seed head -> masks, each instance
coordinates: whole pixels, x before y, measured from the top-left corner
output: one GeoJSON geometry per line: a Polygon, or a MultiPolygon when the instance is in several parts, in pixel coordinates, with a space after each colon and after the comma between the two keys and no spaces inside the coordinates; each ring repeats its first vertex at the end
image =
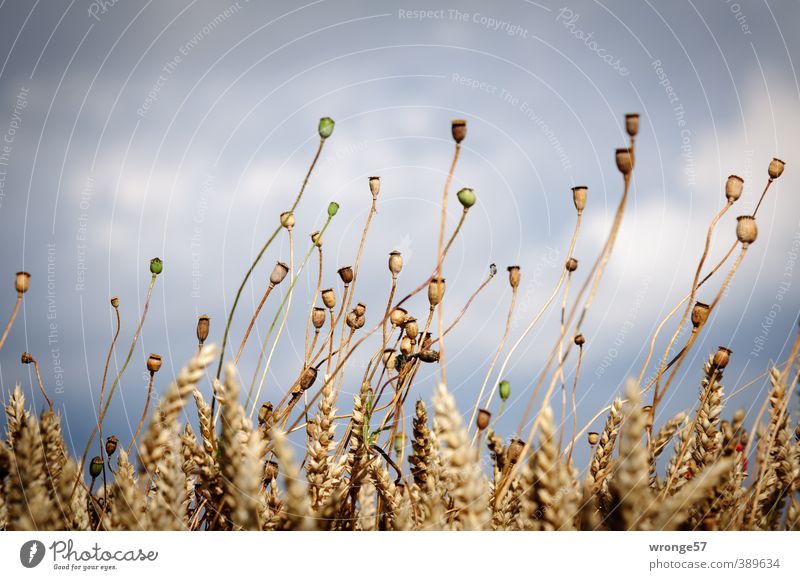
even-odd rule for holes
{"type": "Polygon", "coordinates": [[[466,120],[453,120],[451,124],[451,130],[452,136],[456,143],[461,143],[465,137],[467,129],[466,126],[466,120]]]}
{"type": "Polygon", "coordinates": [[[151,352],[146,362],[146,366],[148,371],[153,374],[159,371],[162,365],[162,359],[160,355],[151,352]]]}
{"type": "Polygon", "coordinates": [[[721,369],[725,368],[729,362],[732,350],[728,348],[723,346],[719,346],[717,351],[713,357],[713,364],[716,368],[721,369]]]}
{"type": "Polygon", "coordinates": [[[415,340],[418,335],[419,331],[418,323],[415,317],[407,317],[405,322],[404,329],[406,334],[410,339],[415,340]]]}
{"type": "Polygon", "coordinates": [[[710,312],[710,305],[697,301],[694,306],[691,315],[691,321],[694,328],[697,328],[706,322],[710,312]]]}
{"type": "Polygon", "coordinates": [[[272,423],[274,418],[274,408],[272,402],[266,401],[260,406],[258,417],[259,425],[267,425],[272,423]]]}
{"type": "Polygon", "coordinates": [[[380,192],[380,176],[370,176],[369,179],[369,185],[370,191],[373,197],[377,197],[380,192]]]}
{"type": "Polygon", "coordinates": [[[445,289],[445,278],[434,278],[430,283],[428,287],[428,297],[430,305],[432,308],[436,306],[441,302],[445,289]]]}
{"type": "Polygon", "coordinates": [[[625,115],[626,131],[630,137],[634,137],[638,134],[640,117],[638,113],[630,113],[625,115]]]}
{"type": "Polygon", "coordinates": [[[109,457],[113,455],[117,448],[118,444],[118,440],[116,436],[112,435],[107,438],[105,444],[105,449],[106,453],[109,457]]]}
{"type": "Polygon", "coordinates": [[[293,228],[295,224],[295,217],[292,211],[288,211],[280,214],[280,222],[281,226],[287,229],[293,228]]]}
{"type": "Polygon", "coordinates": [[[36,363],[35,359],[28,351],[22,353],[21,358],[21,363],[23,364],[27,364],[36,363]]]}
{"type": "Polygon", "coordinates": [[[320,248],[322,247],[322,237],[320,232],[319,231],[315,231],[310,234],[310,237],[313,244],[320,248]]]}
{"type": "Polygon", "coordinates": [[[113,308],[115,308],[115,309],[119,307],[120,301],[118,297],[115,296],[111,298],[110,302],[113,308]]]}
{"type": "Polygon", "coordinates": [[[476,196],[473,190],[469,188],[462,188],[457,194],[458,199],[462,206],[467,209],[473,206],[476,202],[476,196]]]}
{"type": "Polygon", "coordinates": [[[572,188],[573,196],[573,202],[578,214],[582,214],[586,204],[588,192],[588,186],[581,185],[572,188]]]}
{"type": "Polygon", "coordinates": [[[419,354],[419,359],[426,363],[431,363],[438,362],[439,358],[439,352],[429,349],[425,350],[421,350],[419,354]]]}
{"type": "Polygon", "coordinates": [[[736,175],[730,175],[726,181],[725,190],[725,195],[729,202],[733,203],[741,197],[743,190],[743,179],[736,175]]]}
{"type": "Polygon", "coordinates": [[[393,349],[388,348],[383,351],[382,360],[384,364],[387,368],[392,369],[395,367],[395,362],[396,354],[393,349]]]}
{"type": "Polygon", "coordinates": [[[284,279],[288,273],[289,269],[287,265],[282,262],[277,262],[270,276],[270,284],[274,286],[280,284],[284,279]]]}
{"type": "Polygon", "coordinates": [[[754,216],[739,216],[737,219],[736,234],[739,241],[745,248],[756,240],[758,232],[754,216]]]}
{"type": "Polygon", "coordinates": [[[585,343],[585,338],[583,334],[580,333],[574,336],[574,344],[580,347],[582,347],[585,343]]]}
{"type": "Polygon", "coordinates": [[[491,418],[491,414],[488,410],[484,409],[480,409],[477,416],[476,420],[476,424],[479,431],[482,431],[488,427],[491,418]]]}
{"type": "Polygon", "coordinates": [[[15,280],[15,288],[18,293],[23,294],[28,291],[30,283],[30,274],[27,272],[21,271],[16,273],[15,280]]]}
{"type": "Polygon", "coordinates": [[[507,268],[509,275],[509,282],[512,289],[518,288],[521,279],[520,266],[514,265],[507,268]]]}
{"type": "Polygon", "coordinates": [[[337,271],[344,285],[349,285],[353,280],[354,276],[352,267],[346,266],[341,268],[337,271]]]}
{"type": "Polygon", "coordinates": [[[150,270],[152,274],[157,275],[163,272],[163,261],[157,257],[150,260],[150,270]]]}
{"type": "Polygon", "coordinates": [[[354,330],[357,330],[364,326],[366,320],[364,316],[360,316],[355,313],[355,309],[354,311],[349,312],[346,318],[346,322],[347,326],[354,330]]]}
{"type": "Polygon", "coordinates": [[[320,307],[314,307],[312,314],[312,323],[315,329],[320,329],[324,325],[326,318],[326,312],[324,308],[320,307]]]}
{"type": "Polygon", "coordinates": [[[414,345],[412,340],[408,336],[404,336],[400,343],[400,350],[405,356],[409,356],[413,351],[413,347],[414,345]]]}
{"type": "Polygon", "coordinates": [[[525,441],[516,438],[511,440],[508,447],[506,457],[510,464],[514,465],[520,460],[523,450],[525,446],[525,441]]]}
{"type": "Polygon", "coordinates": [[[499,384],[499,395],[502,401],[507,401],[510,396],[510,383],[506,380],[502,380],[499,384]]]}
{"type": "Polygon", "coordinates": [[[578,262],[575,258],[571,257],[565,262],[565,267],[568,272],[572,272],[576,271],[578,266],[578,262]]]}
{"type": "Polygon", "coordinates": [[[628,148],[621,148],[616,150],[615,159],[616,157],[616,163],[619,170],[624,176],[630,175],[633,169],[634,163],[633,151],[628,148]]]}
{"type": "Polygon", "coordinates": [[[196,332],[199,343],[203,344],[207,338],[209,333],[210,323],[210,318],[207,314],[203,314],[198,318],[196,332]]]}
{"type": "Polygon", "coordinates": [[[324,140],[330,137],[333,131],[335,123],[334,120],[329,117],[324,117],[320,119],[318,127],[318,131],[320,138],[324,140]]]}
{"type": "Polygon", "coordinates": [[[89,471],[91,478],[96,478],[102,473],[103,469],[104,463],[101,457],[95,455],[90,462],[89,471]]]}
{"type": "Polygon", "coordinates": [[[597,432],[588,432],[587,435],[588,442],[590,446],[594,446],[598,443],[599,439],[599,433],[597,432]]]}
{"type": "Polygon", "coordinates": [[[781,159],[773,158],[769,165],[768,170],[769,175],[770,179],[774,180],[781,176],[785,168],[785,164],[781,159]]]}
{"type": "Polygon", "coordinates": [[[403,267],[403,260],[401,252],[394,250],[389,254],[388,267],[394,278],[402,271],[403,267]]]}
{"type": "Polygon", "coordinates": [[[331,288],[322,291],[322,300],[325,306],[330,310],[334,308],[336,304],[336,296],[334,290],[331,288]]]}
{"type": "Polygon", "coordinates": [[[400,307],[396,307],[391,311],[390,316],[390,321],[393,327],[401,327],[405,324],[407,317],[407,312],[404,308],[400,307]]]}
{"type": "Polygon", "coordinates": [[[430,348],[432,344],[432,335],[430,332],[426,332],[422,335],[421,342],[421,346],[422,350],[430,349],[430,348]]]}
{"type": "Polygon", "coordinates": [[[353,311],[356,315],[360,317],[365,315],[366,307],[364,304],[359,302],[356,306],[353,311]]]}
{"type": "Polygon", "coordinates": [[[313,384],[317,377],[317,369],[313,367],[307,367],[302,373],[299,379],[298,383],[301,390],[304,391],[308,390],[313,384]]]}
{"type": "Polygon", "coordinates": [[[330,218],[334,217],[338,211],[340,206],[337,202],[333,201],[329,203],[328,210],[328,214],[330,218]]]}

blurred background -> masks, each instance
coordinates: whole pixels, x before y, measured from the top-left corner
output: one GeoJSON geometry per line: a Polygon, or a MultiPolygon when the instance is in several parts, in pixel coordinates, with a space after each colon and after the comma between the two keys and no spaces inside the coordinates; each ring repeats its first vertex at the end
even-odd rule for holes
{"type": "MultiPolygon", "coordinates": [[[[145,403],[147,353],[161,353],[165,364],[156,377],[156,397],[196,350],[195,325],[198,314],[211,316],[210,342],[220,342],[226,316],[245,270],[294,199],[318,144],[317,119],[330,115],[337,123],[296,213],[294,264],[302,261],[332,199],[342,204],[325,237],[324,287],[342,288],[335,270],[353,264],[371,201],[366,177],[382,176],[378,211],[368,235],[355,299],[367,304],[367,329],[379,321],[390,288],[387,254],[397,248],[406,259],[397,294],[403,295],[421,283],[435,265],[442,189],[453,151],[449,121],[464,118],[469,126],[447,208],[449,231],[461,215],[454,191],[471,186],[479,198],[446,260],[446,321],[452,321],[495,263],[499,271],[446,340],[447,382],[467,418],[503,330],[511,292],[504,268],[519,263],[523,274],[509,344],[516,340],[559,281],[575,219],[570,186],[589,185],[588,203],[574,256],[579,260],[573,295],[604,243],[623,187],[613,150],[627,145],[623,114],[642,113],[631,196],[614,255],[583,329],[587,340],[578,387],[579,428],[619,393],[626,377],[639,375],[655,325],[688,292],[710,220],[724,204],[724,180],[732,172],[745,178],[745,193],[718,226],[708,261],[715,264],[734,240],[735,216],[753,212],[773,156],[788,162],[759,211],[759,235],[660,409],[657,424],[695,403],[704,360],[722,344],[734,350],[723,384],[732,397],[726,415],[741,407],[754,419],[764,397],[768,365],[785,358],[797,326],[800,234],[795,163],[800,163],[800,86],[795,65],[800,49],[793,25],[800,17],[800,5],[787,2],[503,2],[316,2],[40,0],[0,4],[0,242],[2,246],[0,310],[4,323],[14,303],[13,276],[18,269],[31,272],[31,287],[0,358],[0,385],[4,402],[17,382],[40,409],[43,404],[31,366],[19,364],[23,350],[39,358],[43,383],[63,416],[65,436],[79,455],[94,423],[103,366],[115,324],[109,297],[119,295],[122,330],[109,375],[117,376],[141,314],[154,255],[164,260],[141,337],[106,421],[106,431],[128,442],[145,403]]],[[[559,330],[560,295],[503,373],[513,391],[496,429],[512,437],[559,330]]],[[[289,320],[265,381],[261,400],[279,401],[302,365],[306,318],[316,280],[316,255],[298,280],[289,320]]],[[[269,249],[245,289],[231,332],[229,352],[237,347],[276,260],[289,261],[288,240],[283,232],[269,249]]],[[[269,299],[238,367],[246,390],[252,380],[260,350],[279,300],[269,299]]],[[[338,407],[346,413],[377,339],[354,353],[338,407]]],[[[436,365],[424,366],[410,397],[428,400],[439,377],[436,365]]],[[[424,292],[409,304],[410,313],[423,320],[428,308],[424,292]]],[[[697,295],[710,302],[723,279],[721,274],[697,295]]],[[[672,323],[658,340],[657,358],[676,327],[672,323]]],[[[575,356],[565,366],[567,385],[572,384],[575,356]]],[[[581,440],[576,457],[585,465],[588,450],[581,440]]]]}

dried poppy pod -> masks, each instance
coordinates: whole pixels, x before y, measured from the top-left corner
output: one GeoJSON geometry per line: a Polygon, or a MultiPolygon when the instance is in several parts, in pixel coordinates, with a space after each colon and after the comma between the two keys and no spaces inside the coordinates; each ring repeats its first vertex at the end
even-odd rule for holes
{"type": "Polygon", "coordinates": [[[585,343],[585,338],[583,334],[580,333],[574,336],[574,344],[577,346],[582,347],[585,343]]]}
{"type": "Polygon", "coordinates": [[[590,446],[594,446],[598,444],[599,438],[599,433],[597,432],[588,432],[587,435],[587,439],[590,446]]]}
{"type": "Polygon", "coordinates": [[[391,311],[390,316],[390,321],[393,327],[400,327],[404,325],[407,318],[407,312],[404,308],[396,307],[391,311]]]}
{"type": "Polygon", "coordinates": [[[103,471],[104,463],[101,457],[96,456],[92,458],[90,463],[89,470],[90,476],[94,479],[101,475],[103,471]]]}
{"type": "Polygon", "coordinates": [[[403,260],[401,252],[394,250],[389,253],[388,267],[394,278],[402,271],[403,265],[403,260]]]}
{"type": "Polygon", "coordinates": [[[30,274],[27,272],[21,271],[16,273],[15,278],[15,288],[18,293],[23,294],[27,292],[29,288],[30,282],[30,274]]]}
{"type": "Polygon", "coordinates": [[[426,363],[431,363],[438,362],[439,358],[439,352],[431,349],[425,349],[420,351],[419,356],[420,360],[426,363]]]}
{"type": "Polygon", "coordinates": [[[280,214],[280,222],[281,226],[287,229],[293,228],[295,224],[295,217],[292,211],[287,211],[280,214]]]}
{"type": "Polygon", "coordinates": [[[474,192],[471,188],[463,188],[457,192],[457,197],[462,206],[466,210],[473,206],[476,202],[476,196],[474,192]]]}
{"type": "Polygon", "coordinates": [[[637,113],[630,113],[625,115],[626,131],[630,137],[634,137],[638,134],[639,128],[640,115],[637,113]]]}
{"type": "Polygon", "coordinates": [[[401,341],[399,346],[400,350],[405,356],[409,356],[413,351],[414,342],[408,337],[406,335],[401,341]]]}
{"type": "Polygon", "coordinates": [[[355,310],[354,310],[347,314],[346,321],[347,326],[353,330],[357,330],[363,327],[366,321],[365,316],[356,314],[355,310]]]}
{"type": "Polygon", "coordinates": [[[322,295],[322,299],[323,303],[329,310],[334,308],[336,304],[336,296],[334,290],[330,288],[323,290],[322,295]]]}
{"type": "Polygon", "coordinates": [[[413,317],[407,317],[404,325],[404,329],[406,334],[410,339],[415,340],[419,333],[419,329],[417,319],[413,317]]]}
{"type": "Polygon", "coordinates": [[[111,298],[110,302],[113,308],[115,308],[115,309],[119,307],[120,301],[119,297],[114,296],[114,297],[111,298]]]}
{"type": "Polygon", "coordinates": [[[268,485],[277,478],[279,471],[279,464],[275,461],[271,460],[266,462],[264,469],[264,483],[268,485]]]}
{"type": "Polygon", "coordinates": [[[107,438],[105,444],[105,449],[106,453],[109,457],[115,454],[118,444],[118,440],[116,436],[112,435],[107,438]]]}
{"type": "Polygon", "coordinates": [[[742,195],[744,182],[742,178],[736,175],[730,175],[727,179],[725,186],[725,195],[728,201],[732,203],[739,199],[742,195]]]}
{"type": "Polygon", "coordinates": [[[160,355],[153,353],[151,353],[148,358],[146,364],[147,370],[152,374],[153,374],[159,371],[162,365],[162,359],[160,355]]]}
{"type": "Polygon", "coordinates": [[[771,180],[779,178],[783,172],[785,167],[785,163],[781,160],[776,158],[773,158],[769,165],[768,169],[768,173],[771,180]]]}
{"type": "Polygon", "coordinates": [[[341,279],[344,285],[349,285],[353,281],[354,275],[353,270],[351,266],[347,266],[340,268],[337,272],[341,279]]]}
{"type": "Polygon", "coordinates": [[[728,348],[723,346],[719,346],[718,349],[714,355],[712,360],[712,364],[719,369],[724,369],[729,362],[732,350],[728,348]]]}
{"type": "Polygon", "coordinates": [[[276,263],[270,276],[270,284],[273,286],[280,284],[287,275],[289,270],[288,266],[284,263],[280,261],[276,263]]]}
{"type": "Polygon", "coordinates": [[[326,312],[324,308],[320,307],[314,307],[312,311],[312,315],[311,317],[314,328],[318,330],[324,325],[326,318],[326,312]]]}
{"type": "Polygon", "coordinates": [[[694,306],[691,315],[691,321],[694,328],[697,328],[706,322],[710,312],[710,305],[697,301],[694,306]]]}
{"type": "Polygon", "coordinates": [[[479,431],[482,431],[488,427],[491,418],[491,414],[488,410],[484,409],[480,409],[477,416],[476,421],[476,425],[479,431]]]}
{"type": "Polygon", "coordinates": [[[507,380],[503,380],[498,384],[499,390],[499,396],[504,403],[510,396],[510,384],[507,380]]]}
{"type": "Polygon", "coordinates": [[[377,197],[380,191],[380,176],[370,176],[369,179],[369,188],[371,193],[373,197],[377,197]]]}
{"type": "Polygon", "coordinates": [[[431,308],[433,308],[441,302],[445,289],[445,278],[435,278],[428,284],[428,298],[431,308]]]}
{"type": "Polygon", "coordinates": [[[421,347],[423,350],[428,349],[431,347],[432,343],[432,334],[429,332],[427,332],[423,334],[421,343],[421,347]]]}
{"type": "Polygon", "coordinates": [[[36,363],[35,359],[28,351],[22,353],[21,358],[21,363],[23,364],[27,364],[36,363]]]}
{"type": "Polygon", "coordinates": [[[210,325],[210,317],[206,314],[202,314],[198,319],[196,331],[197,338],[199,343],[203,344],[207,338],[209,333],[210,325]]]}
{"type": "Polygon", "coordinates": [[[739,241],[745,248],[756,240],[758,232],[755,220],[755,218],[751,216],[737,216],[736,234],[739,241]]]}
{"type": "Polygon", "coordinates": [[[392,348],[384,349],[382,356],[382,361],[386,367],[390,368],[394,368],[394,358],[395,352],[392,348]]]}
{"type": "Polygon", "coordinates": [[[525,441],[516,438],[511,440],[507,449],[506,454],[506,458],[510,464],[514,465],[519,461],[522,455],[523,450],[525,446],[525,441]]]}
{"type": "Polygon", "coordinates": [[[516,265],[510,266],[507,269],[509,276],[509,282],[512,289],[518,288],[521,279],[521,275],[520,266],[516,265]]]}
{"type": "Polygon", "coordinates": [[[316,368],[312,367],[307,367],[301,374],[300,378],[298,380],[298,384],[301,390],[304,391],[308,390],[313,384],[317,377],[318,372],[316,368]]]}
{"type": "Polygon", "coordinates": [[[266,401],[260,407],[258,415],[258,419],[259,425],[266,426],[271,426],[274,421],[274,408],[272,402],[266,401]]]}
{"type": "Polygon", "coordinates": [[[615,157],[618,170],[625,176],[629,176],[633,170],[634,162],[633,151],[629,148],[621,148],[616,150],[615,157]]]}
{"type": "Polygon", "coordinates": [[[323,247],[322,246],[322,237],[320,232],[319,231],[315,231],[310,234],[310,238],[313,244],[319,248],[323,247]]]}
{"type": "Polygon", "coordinates": [[[458,119],[451,122],[451,130],[452,136],[455,142],[459,144],[462,142],[466,135],[467,128],[466,127],[466,121],[464,120],[458,119]]]}
{"type": "Polygon", "coordinates": [[[356,315],[360,317],[365,315],[366,307],[364,304],[359,302],[355,307],[353,311],[356,315]]]}
{"type": "Polygon", "coordinates": [[[578,266],[578,262],[575,258],[571,257],[565,262],[565,267],[568,272],[572,272],[576,271],[578,266]]]}
{"type": "Polygon", "coordinates": [[[583,185],[572,187],[573,198],[573,202],[578,214],[582,214],[586,204],[588,192],[588,187],[583,185]]]}

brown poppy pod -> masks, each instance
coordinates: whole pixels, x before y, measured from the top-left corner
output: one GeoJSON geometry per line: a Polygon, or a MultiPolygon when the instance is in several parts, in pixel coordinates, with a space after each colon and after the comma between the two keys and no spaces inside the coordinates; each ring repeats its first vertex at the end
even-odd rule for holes
{"type": "Polygon", "coordinates": [[[691,315],[691,321],[695,329],[705,323],[709,315],[710,311],[709,305],[698,301],[694,306],[691,315]]]}
{"type": "Polygon", "coordinates": [[[712,362],[715,367],[719,369],[724,369],[729,362],[732,350],[728,348],[723,346],[719,346],[718,349],[714,355],[712,362]]]}
{"type": "Polygon", "coordinates": [[[739,241],[743,246],[747,247],[756,240],[758,232],[755,220],[755,218],[751,216],[737,216],[736,234],[739,241]]]}
{"type": "Polygon", "coordinates": [[[395,277],[402,271],[403,265],[403,260],[401,252],[395,250],[389,253],[388,267],[391,273],[395,277]]]}
{"type": "Polygon", "coordinates": [[[270,276],[270,284],[274,286],[280,284],[284,279],[288,273],[289,269],[285,263],[281,262],[277,262],[270,276]]]}
{"type": "Polygon", "coordinates": [[[521,279],[520,266],[514,265],[507,268],[509,275],[509,283],[512,288],[518,288],[521,279]]]}
{"type": "Polygon", "coordinates": [[[630,137],[634,137],[638,134],[639,128],[640,115],[637,113],[630,113],[625,115],[626,131],[630,137]]]}
{"type": "Polygon", "coordinates": [[[634,164],[634,158],[632,149],[628,148],[621,148],[616,150],[615,157],[616,163],[619,170],[623,175],[627,176],[631,174],[634,164]]]}
{"type": "Polygon", "coordinates": [[[320,307],[314,307],[312,314],[312,323],[315,329],[319,330],[324,325],[326,318],[326,312],[324,308],[320,307]]]}
{"type": "Polygon", "coordinates": [[[353,281],[354,275],[352,267],[346,266],[341,268],[337,271],[344,285],[349,285],[353,281]]]}
{"type": "Polygon", "coordinates": [[[478,430],[482,431],[488,427],[491,418],[491,414],[488,410],[484,409],[480,409],[476,419],[476,423],[478,430]]]}
{"type": "Polygon", "coordinates": [[[451,122],[451,131],[453,139],[457,143],[461,143],[466,136],[467,129],[465,120],[458,119],[451,122]]]}
{"type": "Polygon", "coordinates": [[[730,175],[727,179],[725,186],[725,195],[728,201],[732,203],[739,199],[742,195],[744,182],[742,178],[736,175],[730,175]]]}
{"type": "Polygon", "coordinates": [[[434,278],[428,286],[428,296],[429,302],[432,308],[436,306],[441,302],[445,289],[445,278],[434,278]]]}
{"type": "Polygon", "coordinates": [[[588,193],[588,187],[583,185],[572,188],[573,198],[573,202],[578,214],[582,213],[585,207],[587,199],[588,193]]]}
{"type": "Polygon", "coordinates": [[[21,294],[27,292],[29,288],[30,282],[30,273],[22,271],[16,273],[15,280],[15,288],[17,292],[21,294]]]}
{"type": "Polygon", "coordinates": [[[154,353],[151,353],[148,358],[146,364],[147,370],[151,373],[155,373],[159,371],[162,365],[162,357],[154,353]]]}
{"type": "Polygon", "coordinates": [[[210,318],[207,314],[202,314],[198,319],[196,330],[197,338],[200,343],[204,343],[208,336],[210,327],[210,318]]]}
{"type": "Polygon", "coordinates": [[[322,291],[322,300],[324,305],[329,309],[333,309],[336,304],[336,297],[335,293],[333,289],[330,288],[322,291]]]}
{"type": "Polygon", "coordinates": [[[769,165],[768,170],[769,177],[774,180],[781,176],[785,168],[785,164],[781,159],[773,158],[769,165]]]}

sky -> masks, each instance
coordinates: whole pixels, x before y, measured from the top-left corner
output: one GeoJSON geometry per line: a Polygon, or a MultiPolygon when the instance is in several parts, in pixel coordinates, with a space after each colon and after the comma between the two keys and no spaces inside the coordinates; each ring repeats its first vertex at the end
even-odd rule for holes
{"type": "MultiPolygon", "coordinates": [[[[368,234],[355,298],[367,305],[367,327],[373,327],[385,306],[391,281],[386,263],[389,250],[402,250],[406,265],[397,282],[400,296],[417,286],[435,266],[443,186],[452,156],[451,119],[466,119],[469,128],[451,186],[446,225],[451,232],[461,215],[454,191],[471,186],[478,197],[445,262],[445,320],[452,321],[495,263],[499,270],[445,341],[448,385],[467,418],[503,332],[511,295],[505,268],[519,264],[523,276],[504,356],[556,287],[575,223],[570,187],[588,185],[588,201],[574,255],[580,263],[569,295],[573,297],[604,244],[623,187],[613,150],[627,146],[624,113],[642,114],[630,198],[613,256],[582,330],[587,339],[577,388],[579,427],[620,393],[626,377],[639,375],[656,325],[689,290],[710,221],[724,205],[724,182],[731,173],[745,178],[744,195],[718,223],[708,258],[715,264],[734,240],[735,216],[751,213],[767,180],[767,166],[774,156],[786,161],[786,171],[771,187],[758,214],[759,234],[662,404],[657,424],[695,404],[704,360],[722,344],[734,350],[723,384],[732,397],[726,415],[741,407],[754,419],[763,400],[768,365],[785,359],[797,328],[800,224],[794,163],[799,158],[800,92],[796,68],[800,45],[793,31],[800,12],[797,3],[712,1],[435,3],[334,1],[258,2],[36,0],[0,3],[0,279],[6,278],[0,312],[13,309],[15,271],[29,270],[32,285],[0,356],[0,386],[4,401],[17,382],[41,409],[33,368],[19,363],[23,350],[38,358],[43,383],[61,412],[69,444],[80,452],[93,423],[105,359],[115,327],[110,297],[119,296],[122,328],[109,373],[116,377],[131,342],[148,291],[150,257],[164,259],[144,328],[105,424],[128,441],[145,402],[148,352],[161,353],[165,363],[155,380],[156,398],[196,350],[195,321],[199,313],[211,315],[211,342],[220,343],[225,319],[243,274],[294,199],[317,147],[317,119],[328,115],[337,121],[297,210],[293,261],[298,268],[309,248],[309,233],[322,227],[330,200],[342,205],[325,235],[323,285],[342,292],[336,269],[353,264],[370,206],[368,175],[382,176],[378,210],[368,234]]],[[[504,376],[513,393],[495,429],[508,438],[514,435],[539,372],[558,337],[562,290],[510,361],[504,376]]],[[[316,255],[299,275],[287,324],[273,357],[260,400],[279,400],[302,365],[305,321],[316,282],[316,255]]],[[[231,348],[237,347],[276,260],[290,262],[288,239],[283,232],[270,247],[247,285],[231,331],[231,348]]],[[[269,299],[238,366],[245,389],[252,381],[258,355],[279,300],[269,299]]],[[[346,413],[363,367],[378,345],[371,341],[354,354],[338,405],[346,413]]],[[[419,374],[411,396],[429,400],[440,374],[429,364],[419,374]]],[[[429,308],[423,292],[410,303],[410,313],[423,320],[429,308]]],[[[725,269],[697,294],[710,302],[725,276],[725,269]]],[[[673,320],[655,343],[658,358],[675,328],[673,320]]],[[[566,382],[573,384],[575,353],[565,365],[566,382]]]]}

